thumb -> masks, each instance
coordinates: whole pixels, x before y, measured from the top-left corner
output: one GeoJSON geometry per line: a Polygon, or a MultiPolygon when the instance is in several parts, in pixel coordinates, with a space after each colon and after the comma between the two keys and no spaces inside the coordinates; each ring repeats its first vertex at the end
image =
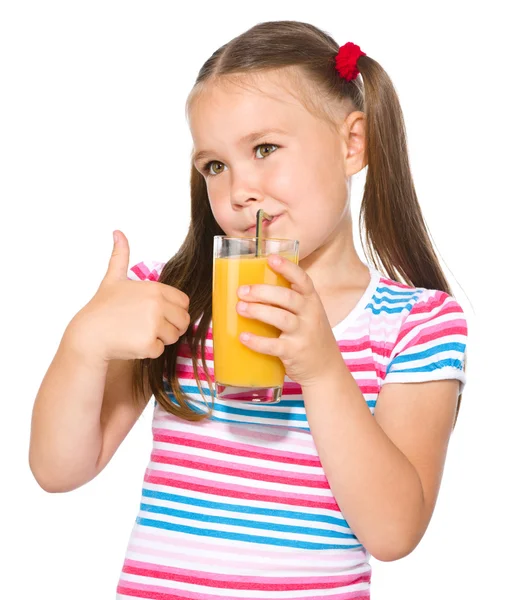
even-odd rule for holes
{"type": "Polygon", "coordinates": [[[114,238],[114,245],[105,279],[114,280],[122,280],[127,279],[130,253],[129,243],[125,235],[120,230],[116,230],[113,232],[114,238]]]}

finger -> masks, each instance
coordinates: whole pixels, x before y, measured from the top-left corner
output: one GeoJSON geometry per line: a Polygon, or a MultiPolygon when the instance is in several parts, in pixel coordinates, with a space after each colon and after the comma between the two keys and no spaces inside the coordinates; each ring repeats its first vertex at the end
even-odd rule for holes
{"type": "Polygon", "coordinates": [[[113,234],[118,238],[114,243],[112,254],[110,258],[108,268],[104,279],[113,280],[123,280],[128,278],[128,270],[130,251],[128,240],[124,234],[121,231],[117,230],[113,234]]]}
{"type": "Polygon", "coordinates": [[[245,332],[240,334],[239,338],[242,343],[254,351],[264,354],[280,357],[282,356],[282,348],[283,350],[282,341],[278,338],[269,338],[255,335],[255,334],[245,332]]]}
{"type": "Polygon", "coordinates": [[[298,317],[287,310],[264,304],[240,302],[237,305],[237,310],[240,315],[251,319],[255,319],[277,328],[283,332],[290,333],[294,332],[298,326],[298,317]]]}
{"type": "Polygon", "coordinates": [[[292,261],[281,256],[271,254],[268,258],[268,264],[273,270],[280,274],[291,283],[294,290],[306,297],[311,295],[314,291],[313,283],[309,275],[298,265],[292,261]]]}
{"type": "Polygon", "coordinates": [[[181,336],[186,331],[182,331],[172,323],[165,319],[161,319],[161,323],[157,333],[158,338],[166,345],[174,344],[181,336]]]}
{"type": "Polygon", "coordinates": [[[300,314],[304,306],[304,299],[302,295],[294,290],[280,286],[264,284],[256,284],[248,286],[241,286],[238,290],[238,296],[243,300],[249,302],[259,302],[278,306],[287,310],[295,314],[300,314]]]}
{"type": "Polygon", "coordinates": [[[182,336],[187,330],[189,326],[190,322],[190,318],[189,313],[185,309],[180,306],[173,304],[167,303],[163,312],[164,319],[175,327],[179,332],[182,336]]]}
{"type": "Polygon", "coordinates": [[[165,349],[165,345],[163,341],[158,337],[150,346],[147,354],[142,358],[150,358],[155,359],[162,355],[165,349]]]}
{"type": "Polygon", "coordinates": [[[169,303],[178,305],[186,310],[189,308],[189,297],[183,292],[172,286],[165,284],[156,282],[160,287],[161,292],[164,297],[169,303]]]}

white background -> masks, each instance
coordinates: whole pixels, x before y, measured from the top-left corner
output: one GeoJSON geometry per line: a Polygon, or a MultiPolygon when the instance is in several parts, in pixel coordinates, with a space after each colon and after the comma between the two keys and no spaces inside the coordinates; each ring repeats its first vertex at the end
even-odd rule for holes
{"type": "MultiPolygon", "coordinates": [[[[340,45],[352,40],[384,67],[396,86],[405,115],[412,169],[422,209],[456,296],[466,312],[470,328],[468,379],[458,424],[452,436],[437,508],[424,539],[411,555],[394,563],[373,561],[372,600],[418,600],[460,598],[508,598],[504,576],[506,534],[506,448],[507,396],[506,307],[505,246],[507,130],[506,50],[497,3],[440,2],[357,2],[183,3],[153,1],[23,2],[0,3],[0,188],[2,417],[0,427],[2,483],[2,598],[112,599],[130,531],[137,512],[144,470],[151,450],[151,403],[104,472],[86,486],[67,494],[47,494],[37,485],[27,465],[32,404],[68,321],[93,296],[106,270],[112,246],[112,230],[121,229],[131,242],[131,265],[141,260],[168,260],[183,242],[189,220],[189,156],[192,146],[183,106],[201,65],[220,46],[260,21],[285,19],[308,21],[330,33],[340,45]]],[[[364,172],[354,182],[353,208],[356,225],[364,172]]]]}

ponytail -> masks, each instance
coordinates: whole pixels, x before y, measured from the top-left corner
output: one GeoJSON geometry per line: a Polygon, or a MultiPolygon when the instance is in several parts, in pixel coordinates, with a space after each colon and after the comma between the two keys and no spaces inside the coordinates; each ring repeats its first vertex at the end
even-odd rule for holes
{"type": "MultiPolygon", "coordinates": [[[[440,290],[452,295],[450,286],[439,264],[417,197],[410,169],[404,120],[397,94],[388,75],[376,61],[367,56],[361,56],[357,62],[364,86],[364,103],[367,125],[366,135],[367,173],[364,193],[360,209],[360,225],[366,239],[366,248],[362,237],[361,242],[365,253],[378,270],[383,270],[392,279],[412,286],[440,290]]],[[[458,415],[461,399],[459,395],[455,421],[458,415]]]]}

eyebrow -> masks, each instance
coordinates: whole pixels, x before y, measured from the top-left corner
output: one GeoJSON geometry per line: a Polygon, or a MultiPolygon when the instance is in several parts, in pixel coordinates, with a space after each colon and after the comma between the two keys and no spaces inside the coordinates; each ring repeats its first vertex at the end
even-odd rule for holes
{"type": "MultiPolygon", "coordinates": [[[[279,128],[270,128],[248,134],[244,136],[238,140],[238,145],[247,143],[251,143],[262,138],[267,135],[276,133],[279,134],[283,134],[287,135],[289,133],[287,131],[279,128]]],[[[215,154],[215,152],[211,150],[202,150],[198,152],[194,152],[191,158],[194,165],[200,160],[211,155],[215,154]]]]}

